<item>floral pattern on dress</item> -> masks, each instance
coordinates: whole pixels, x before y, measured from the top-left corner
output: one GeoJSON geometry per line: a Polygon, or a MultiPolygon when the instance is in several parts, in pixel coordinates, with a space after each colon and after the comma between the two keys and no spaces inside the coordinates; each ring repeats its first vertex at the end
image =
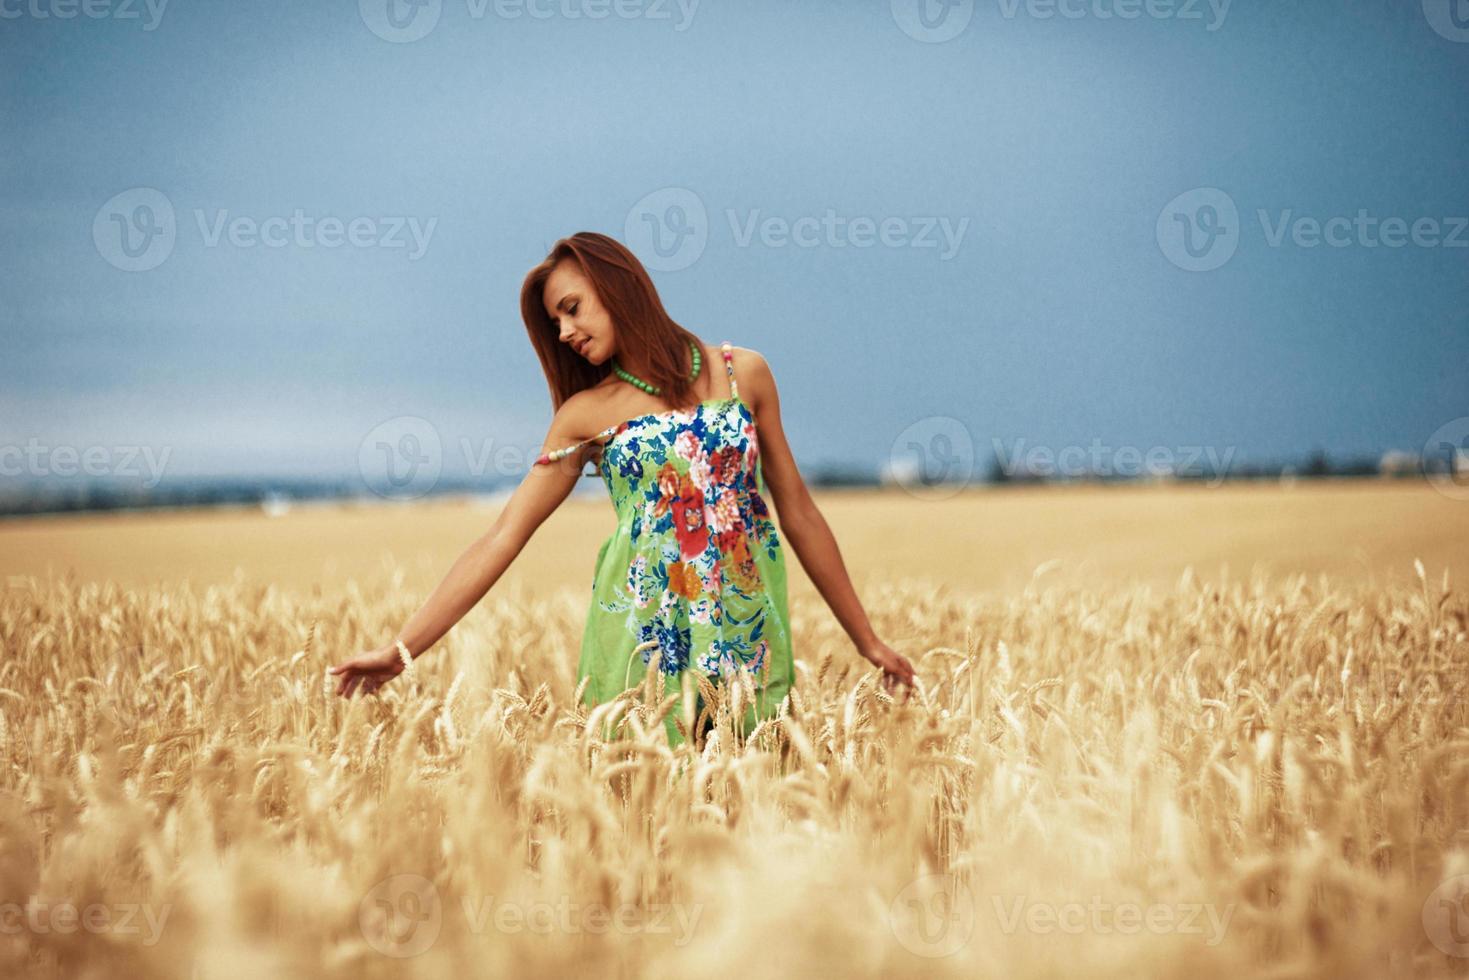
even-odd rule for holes
{"type": "MultiPolygon", "coordinates": [[[[780,540],[760,490],[758,437],[746,403],[734,396],[688,409],[645,415],[622,423],[603,446],[599,469],[622,520],[628,523],[631,547],[618,595],[597,599],[603,612],[622,614],[635,644],[656,640],[662,673],[675,674],[693,665],[709,676],[717,678],[740,666],[760,673],[769,663],[768,629],[777,629],[785,642],[783,617],[774,613],[760,561],[780,562],[780,540]],[[694,648],[694,633],[709,640],[694,648]]],[[[641,650],[643,665],[648,664],[654,650],[641,650]]]]}

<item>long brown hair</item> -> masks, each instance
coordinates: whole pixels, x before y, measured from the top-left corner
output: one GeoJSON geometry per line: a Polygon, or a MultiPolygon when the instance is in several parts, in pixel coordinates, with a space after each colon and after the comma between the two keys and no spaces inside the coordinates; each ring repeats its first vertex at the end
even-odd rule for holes
{"type": "Polygon", "coordinates": [[[582,231],[557,241],[545,259],[527,273],[521,292],[521,312],[531,340],[545,372],[554,410],[574,393],[597,384],[611,372],[610,360],[600,365],[591,364],[558,339],[559,331],[545,311],[543,295],[547,278],[559,262],[570,257],[593,284],[598,297],[613,321],[619,349],[637,348],[644,352],[644,380],[662,389],[662,395],[675,409],[689,406],[694,388],[688,376],[692,368],[690,343],[703,346],[700,338],[669,317],[645,268],[635,255],[618,241],[601,233],[582,231]]]}

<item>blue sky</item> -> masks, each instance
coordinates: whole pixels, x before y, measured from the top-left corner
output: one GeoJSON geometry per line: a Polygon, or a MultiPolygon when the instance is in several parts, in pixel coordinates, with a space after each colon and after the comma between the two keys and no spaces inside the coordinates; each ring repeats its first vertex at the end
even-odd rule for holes
{"type": "Polygon", "coordinates": [[[673,317],[702,336],[763,351],[781,384],[784,424],[802,466],[881,463],[903,442],[957,431],[981,466],[996,446],[1213,447],[1245,458],[1419,450],[1437,428],[1469,415],[1469,13],[1454,21],[1446,2],[1208,3],[1189,0],[996,0],[917,12],[917,2],[447,0],[388,16],[383,0],[319,4],[92,1],[94,16],[70,16],[66,0],[0,2],[0,111],[8,151],[0,156],[0,309],[9,355],[0,360],[0,444],[167,450],[169,473],[354,474],[371,432],[404,416],[425,420],[441,447],[443,473],[463,471],[466,454],[507,449],[499,474],[520,472],[551,419],[546,387],[518,316],[519,282],[557,237],[585,228],[619,236],[643,255],[673,317]]]}

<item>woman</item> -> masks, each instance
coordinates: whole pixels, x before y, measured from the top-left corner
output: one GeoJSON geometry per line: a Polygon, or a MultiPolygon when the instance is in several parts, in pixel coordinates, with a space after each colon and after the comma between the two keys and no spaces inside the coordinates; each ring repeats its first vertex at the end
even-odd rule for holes
{"type": "MultiPolygon", "coordinates": [[[[849,579],[832,533],[807,491],[781,428],[777,388],[769,367],[757,352],[729,345],[711,348],[668,316],[644,267],[629,250],[609,236],[584,231],[559,241],[523,282],[521,312],[549,383],[555,413],[544,445],[558,448],[541,455],[488,531],[465,551],[391,644],[333,666],[340,695],[372,691],[404,670],[404,657],[420,657],[495,584],[541,523],[566,499],[586,462],[595,465],[611,495],[620,521],[597,555],[592,601],[584,631],[577,676],[587,704],[603,703],[642,681],[655,654],[667,694],[682,694],[690,669],[716,682],[737,670],[750,672],[757,695],[738,720],[746,731],[775,712],[794,680],[782,537],[786,537],[863,658],[883,669],[885,684],[912,684],[915,668],[876,635],[849,579]],[[779,516],[779,536],[761,493],[768,488],[779,516]]],[[[664,718],[670,744],[678,744],[677,707],[664,718]]]]}

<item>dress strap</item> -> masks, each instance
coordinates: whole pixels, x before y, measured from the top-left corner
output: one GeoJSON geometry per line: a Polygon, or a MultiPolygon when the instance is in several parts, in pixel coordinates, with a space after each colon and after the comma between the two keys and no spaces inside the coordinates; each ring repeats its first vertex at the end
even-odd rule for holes
{"type": "Polygon", "coordinates": [[[731,397],[738,398],[738,390],[732,362],[733,356],[731,343],[727,340],[722,343],[721,348],[726,367],[730,385],[731,397]]]}
{"type": "Polygon", "coordinates": [[[544,453],[536,459],[535,464],[548,464],[563,458],[588,443],[613,435],[622,423],[618,423],[608,427],[598,434],[565,447],[544,453]]]}

